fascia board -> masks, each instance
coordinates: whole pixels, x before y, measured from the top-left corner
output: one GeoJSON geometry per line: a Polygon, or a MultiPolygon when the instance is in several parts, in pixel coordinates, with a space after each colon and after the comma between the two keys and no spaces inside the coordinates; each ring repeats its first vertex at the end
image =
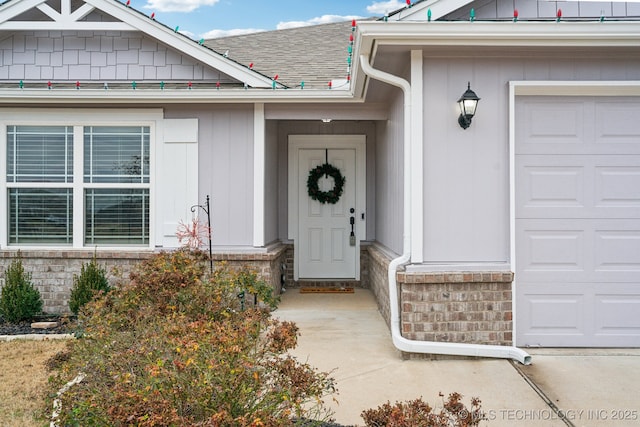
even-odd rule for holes
{"type": "MultiPolygon", "coordinates": [[[[136,31],[138,29],[124,22],[98,22],[80,21],[71,23],[50,21],[38,22],[37,30],[48,31],[63,31],[67,30],[88,31],[136,31]]],[[[5,31],[34,31],[33,22],[19,21],[7,21],[0,24],[0,30],[5,31]]]]}
{"type": "Polygon", "coordinates": [[[566,22],[562,23],[550,22],[476,22],[472,23],[462,22],[436,22],[426,23],[404,22],[359,22],[358,27],[360,37],[359,46],[364,53],[371,52],[373,45],[440,46],[485,46],[572,47],[640,47],[640,25],[636,22],[595,22],[566,22]]]}
{"type": "Polygon", "coordinates": [[[83,89],[79,90],[69,89],[48,90],[44,89],[2,89],[0,93],[0,104],[43,105],[62,104],[66,105],[75,104],[119,104],[124,103],[132,105],[139,104],[206,104],[229,103],[320,103],[343,102],[359,102],[353,96],[352,91],[340,90],[314,90],[272,89],[256,90],[232,89],[224,90],[210,89],[188,90],[184,89],[146,90],[115,90],[83,89]]]}
{"type": "Polygon", "coordinates": [[[220,71],[250,86],[258,88],[271,88],[272,80],[250,70],[244,66],[226,59],[221,55],[216,54],[207,48],[199,45],[194,41],[182,35],[178,35],[172,30],[139,13],[133,13],[123,4],[110,0],[85,0],[85,2],[115,17],[159,41],[178,50],[194,59],[220,71]]]}

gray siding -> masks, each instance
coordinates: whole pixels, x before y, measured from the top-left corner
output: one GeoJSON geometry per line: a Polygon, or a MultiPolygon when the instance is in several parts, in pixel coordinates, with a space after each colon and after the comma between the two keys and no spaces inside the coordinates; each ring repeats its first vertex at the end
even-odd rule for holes
{"type": "Polygon", "coordinates": [[[111,32],[34,31],[16,33],[0,41],[0,80],[81,81],[141,81],[145,80],[158,81],[163,80],[194,81],[229,82],[230,78],[197,62],[185,55],[138,33],[132,32],[111,32]]]}
{"type": "Polygon", "coordinates": [[[494,57],[489,59],[428,58],[424,62],[425,83],[424,87],[425,111],[424,129],[425,141],[425,193],[424,254],[426,262],[509,262],[509,195],[508,82],[526,80],[640,80],[640,58],[617,60],[562,58],[526,58],[494,57]],[[463,130],[458,126],[455,101],[464,91],[469,80],[473,89],[481,99],[471,128],[463,130]]]}
{"type": "MultiPolygon", "coordinates": [[[[279,191],[279,184],[278,180],[279,172],[279,163],[278,146],[277,123],[267,119],[266,124],[265,177],[265,243],[270,243],[278,240],[279,232],[279,213],[278,209],[279,191]]],[[[285,207],[284,213],[287,212],[285,207]]],[[[286,194],[286,186],[284,191],[286,194]]]]}
{"type": "Polygon", "coordinates": [[[199,119],[199,198],[203,203],[207,194],[211,196],[212,241],[215,246],[253,246],[253,124],[254,114],[253,105],[224,105],[197,109],[173,107],[167,108],[165,114],[167,118],[191,118],[195,117],[199,119]]]}
{"type": "Polygon", "coordinates": [[[377,196],[376,203],[376,240],[381,244],[399,254],[403,252],[403,190],[404,156],[403,152],[404,135],[403,94],[398,90],[394,88],[391,93],[389,119],[385,122],[379,122],[377,128],[376,161],[376,192],[377,196]]]}
{"type": "Polygon", "coordinates": [[[519,19],[556,18],[557,9],[561,9],[563,18],[597,18],[603,15],[607,17],[640,16],[640,3],[627,2],[589,1],[578,2],[570,1],[524,0],[478,0],[442,18],[442,20],[468,20],[471,8],[475,10],[476,19],[511,19],[516,8],[519,13],[519,19]]]}

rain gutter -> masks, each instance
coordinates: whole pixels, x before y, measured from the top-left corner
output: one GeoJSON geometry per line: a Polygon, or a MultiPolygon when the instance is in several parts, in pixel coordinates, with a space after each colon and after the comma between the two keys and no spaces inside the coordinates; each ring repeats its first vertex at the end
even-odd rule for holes
{"type": "Polygon", "coordinates": [[[523,350],[513,346],[506,346],[475,344],[409,340],[401,335],[400,324],[399,301],[396,276],[399,267],[411,261],[411,234],[412,230],[411,213],[411,169],[412,151],[411,112],[412,104],[410,83],[406,80],[397,76],[375,69],[369,64],[369,54],[360,54],[360,64],[363,71],[369,77],[400,88],[404,94],[404,185],[403,252],[400,256],[391,261],[388,268],[388,273],[391,333],[394,346],[400,351],[410,353],[434,354],[512,359],[526,365],[531,364],[531,356],[523,350]]]}

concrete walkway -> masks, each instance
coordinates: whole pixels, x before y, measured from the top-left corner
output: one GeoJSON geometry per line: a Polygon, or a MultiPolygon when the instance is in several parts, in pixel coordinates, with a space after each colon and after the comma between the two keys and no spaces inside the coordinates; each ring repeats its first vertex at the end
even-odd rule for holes
{"type": "Polygon", "coordinates": [[[469,406],[471,397],[479,397],[489,420],[480,425],[497,426],[625,426],[640,425],[640,350],[532,350],[533,364],[527,367],[505,360],[404,360],[392,344],[389,330],[378,311],[373,295],[367,290],[356,290],[356,294],[300,294],[297,289],[290,289],[282,297],[282,303],[274,315],[280,319],[296,321],[301,331],[298,347],[292,353],[322,371],[332,371],[338,387],[337,404],[331,404],[337,422],[346,425],[364,425],[360,415],[363,410],[376,407],[388,401],[403,401],[420,397],[436,408],[442,408],[440,393],[461,392],[465,404],[469,406]]]}

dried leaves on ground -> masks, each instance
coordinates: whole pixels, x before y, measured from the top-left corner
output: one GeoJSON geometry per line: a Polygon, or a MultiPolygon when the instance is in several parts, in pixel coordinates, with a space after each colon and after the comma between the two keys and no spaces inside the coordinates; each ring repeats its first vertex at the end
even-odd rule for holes
{"type": "Polygon", "coordinates": [[[54,355],[63,350],[66,345],[66,341],[20,341],[0,342],[0,418],[3,426],[22,427],[42,426],[46,419],[42,417],[42,404],[49,374],[45,366],[45,362],[54,355]]]}

